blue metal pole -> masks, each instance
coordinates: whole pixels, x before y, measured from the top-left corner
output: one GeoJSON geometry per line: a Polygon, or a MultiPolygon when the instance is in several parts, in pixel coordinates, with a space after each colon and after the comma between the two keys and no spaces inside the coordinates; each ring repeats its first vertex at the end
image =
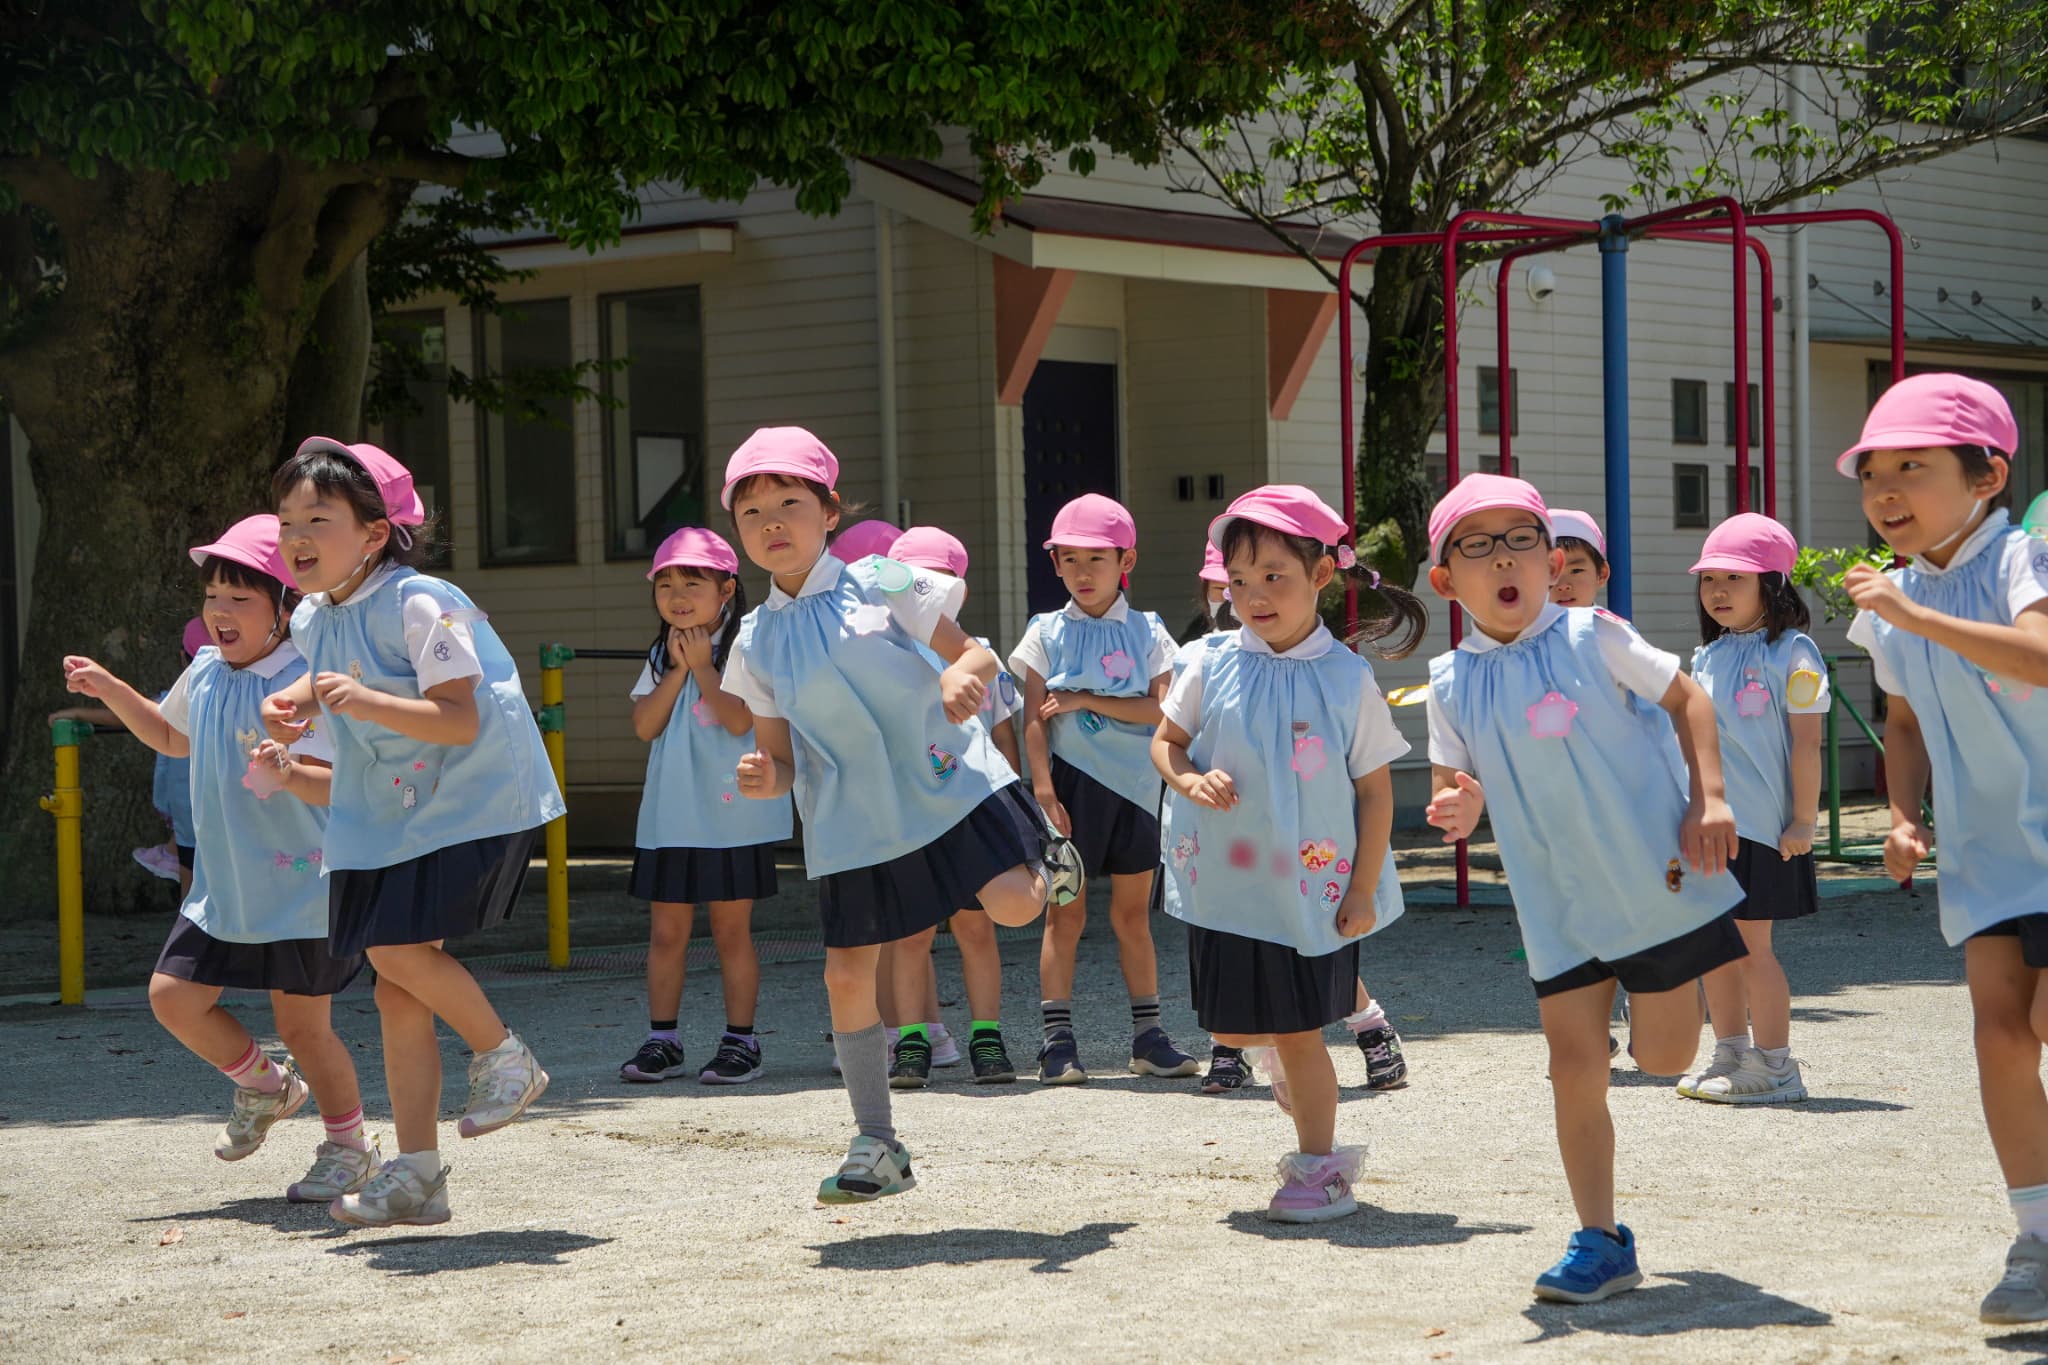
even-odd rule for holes
{"type": "Polygon", "coordinates": [[[1622,215],[1612,214],[1602,219],[1598,246],[1600,254],[1602,295],[1602,366],[1604,431],[1605,523],[1611,576],[1606,589],[1611,610],[1626,619],[1632,619],[1629,451],[1628,349],[1626,276],[1628,242],[1622,215]]]}

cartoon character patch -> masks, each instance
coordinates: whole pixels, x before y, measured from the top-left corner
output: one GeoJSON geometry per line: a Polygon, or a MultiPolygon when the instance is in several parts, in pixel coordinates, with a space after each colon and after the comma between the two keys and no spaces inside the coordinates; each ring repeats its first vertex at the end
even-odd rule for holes
{"type": "Polygon", "coordinates": [[[348,665],[347,672],[352,679],[359,683],[364,680],[365,672],[362,662],[358,659],[352,659],[348,665]]]}
{"type": "Polygon", "coordinates": [[[1196,834],[1187,834],[1179,837],[1174,843],[1170,856],[1177,871],[1185,871],[1194,858],[1199,854],[1199,840],[1196,834]]]}
{"type": "Polygon", "coordinates": [[[1668,861],[1665,877],[1665,884],[1668,891],[1675,894],[1681,892],[1684,873],[1684,868],[1680,859],[1673,858],[1668,861]]]}
{"type": "Polygon", "coordinates": [[[417,787],[408,784],[403,787],[401,800],[402,808],[408,810],[415,809],[418,799],[417,787]]]}
{"type": "Polygon", "coordinates": [[[1312,735],[1296,739],[1290,764],[1291,769],[1305,779],[1313,779],[1328,766],[1322,737],[1312,735]]]}
{"type": "Polygon", "coordinates": [[[1334,910],[1340,906],[1343,898],[1343,889],[1339,883],[1334,881],[1325,882],[1322,892],[1321,899],[1323,906],[1327,909],[1334,910]]]}
{"type": "Polygon", "coordinates": [[[942,781],[951,777],[958,770],[958,761],[956,755],[933,744],[928,747],[928,758],[935,776],[942,781]]]}
{"type": "Polygon", "coordinates": [[[281,850],[274,853],[274,866],[280,870],[287,870],[302,874],[317,870],[322,858],[322,851],[316,848],[305,853],[293,853],[281,850]]]}
{"type": "Polygon", "coordinates": [[[1106,726],[1106,719],[1098,713],[1091,711],[1080,711],[1078,715],[1078,723],[1083,730],[1090,734],[1100,733],[1106,726]]]}
{"type": "Polygon", "coordinates": [[[1735,707],[1737,715],[1744,718],[1757,718],[1765,716],[1769,712],[1770,693],[1760,680],[1756,669],[1746,670],[1746,683],[1735,693],[1735,707]]]}
{"type": "Polygon", "coordinates": [[[1119,649],[1100,658],[1100,664],[1105,676],[1114,681],[1123,681],[1132,677],[1135,671],[1135,662],[1126,651],[1119,649]]]}
{"type": "Polygon", "coordinates": [[[264,738],[263,732],[257,729],[237,729],[235,733],[239,750],[245,753],[255,748],[264,738]]]}
{"type": "Polygon", "coordinates": [[[1319,841],[1307,840],[1302,842],[1298,850],[1301,863],[1309,871],[1320,871],[1332,865],[1337,860],[1337,849],[1334,841],[1328,838],[1319,841]]]}
{"type": "Polygon", "coordinates": [[[1533,738],[1565,738],[1571,733],[1573,721],[1579,710],[1578,704],[1554,690],[1546,693],[1540,701],[1528,707],[1525,712],[1533,738]]]}
{"type": "Polygon", "coordinates": [[[2024,682],[1987,673],[1982,674],[1989,692],[2003,700],[2017,703],[2029,700],[2036,690],[2033,685],[2024,682]]]}
{"type": "Polygon", "coordinates": [[[1799,667],[1792,671],[1788,679],[1786,697],[1791,704],[1802,708],[1812,706],[1818,699],[1823,678],[1820,673],[1809,667],[1799,667]]]}

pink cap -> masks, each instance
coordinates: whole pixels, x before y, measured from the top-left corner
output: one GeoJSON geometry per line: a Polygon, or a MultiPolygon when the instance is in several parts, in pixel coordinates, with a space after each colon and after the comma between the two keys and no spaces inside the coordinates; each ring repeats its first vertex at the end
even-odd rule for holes
{"type": "Polygon", "coordinates": [[[760,427],[736,449],[728,461],[721,497],[722,506],[731,509],[734,485],[750,476],[772,474],[814,482],[829,488],[836,487],[839,471],[839,461],[819,438],[803,427],[760,427]]]}
{"type": "Polygon", "coordinates": [[[1213,583],[1228,584],[1229,574],[1223,562],[1221,551],[1218,545],[1212,541],[1205,544],[1202,566],[1198,576],[1201,581],[1213,583]]]}
{"type": "Polygon", "coordinates": [[[1302,485],[1271,484],[1256,488],[1237,497],[1222,515],[1211,521],[1208,534],[1211,546],[1219,550],[1230,521],[1241,519],[1291,535],[1309,537],[1326,546],[1334,547],[1337,559],[1344,568],[1356,562],[1347,527],[1342,517],[1312,490],[1302,485]]]}
{"type": "Polygon", "coordinates": [[[1136,541],[1135,522],[1130,512],[1119,502],[1103,495],[1090,493],[1074,499],[1061,508],[1054,519],[1049,537],[1042,546],[1048,550],[1056,547],[1133,549],[1136,541]]]}
{"type": "Polygon", "coordinates": [[[2011,457],[2018,447],[2018,428],[2007,400],[1997,389],[1979,380],[1952,373],[1929,373],[1909,377],[1890,387],[1871,408],[1858,442],[1838,458],[1837,470],[1845,476],[1856,477],[1856,457],[1872,449],[1909,449],[1963,445],[1983,446],[2011,457]]]}
{"type": "Polygon", "coordinates": [[[194,564],[202,564],[209,556],[227,559],[270,576],[286,587],[294,587],[294,581],[279,548],[280,527],[278,518],[271,514],[258,514],[243,519],[232,526],[214,542],[190,548],[189,553],[194,564]]]}
{"type": "Polygon", "coordinates": [[[1551,507],[1548,511],[1554,535],[1559,538],[1573,538],[1589,543],[1604,560],[1607,553],[1606,539],[1599,526],[1589,514],[1581,510],[1551,507]]]}
{"type": "Polygon", "coordinates": [[[938,571],[963,579],[968,571],[969,558],[964,544],[945,530],[932,526],[917,526],[905,530],[888,552],[889,557],[911,567],[938,571]]]}
{"type": "Polygon", "coordinates": [[[697,527],[683,527],[670,534],[658,547],[645,578],[651,581],[665,568],[679,566],[707,568],[735,575],[739,568],[737,556],[727,541],[708,529],[697,527]]]}
{"type": "Polygon", "coordinates": [[[1528,511],[1549,534],[1553,531],[1550,514],[1540,493],[1533,485],[1519,478],[1480,473],[1465,476],[1433,507],[1428,524],[1432,565],[1442,563],[1450,535],[1460,521],[1479,512],[1504,508],[1528,511]]]}
{"type": "Polygon", "coordinates": [[[419,526],[427,520],[425,508],[415,488],[412,474],[396,459],[380,448],[366,443],[350,445],[322,436],[314,436],[302,442],[295,454],[302,455],[312,451],[324,451],[352,459],[370,475],[383,501],[388,519],[398,525],[419,526]]]}
{"type": "Polygon", "coordinates": [[[831,554],[843,562],[850,563],[872,555],[889,556],[893,546],[904,533],[892,524],[880,519],[870,519],[853,524],[837,532],[832,538],[829,549],[831,554]]]}
{"type": "Polygon", "coordinates": [[[188,659],[194,657],[199,650],[206,647],[212,643],[210,633],[201,618],[195,617],[186,623],[183,634],[182,643],[183,652],[188,659]]]}
{"type": "Polygon", "coordinates": [[[1688,572],[1697,573],[1710,570],[1739,572],[1791,574],[1798,552],[1798,544],[1791,532],[1774,519],[1758,513],[1741,513],[1724,520],[1706,537],[1700,558],[1688,572]]]}

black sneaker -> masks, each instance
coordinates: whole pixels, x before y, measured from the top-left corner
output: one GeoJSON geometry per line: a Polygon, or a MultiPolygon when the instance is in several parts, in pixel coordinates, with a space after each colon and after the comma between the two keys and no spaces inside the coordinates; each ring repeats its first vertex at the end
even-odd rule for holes
{"type": "Polygon", "coordinates": [[[757,1042],[750,1044],[730,1034],[723,1034],[715,1057],[699,1073],[699,1082],[709,1085],[738,1085],[750,1082],[762,1073],[761,1051],[757,1042]]]}
{"type": "Polygon", "coordinates": [[[1038,1056],[1040,1083],[1050,1085],[1069,1085],[1085,1083],[1088,1077],[1078,1060],[1078,1049],[1074,1033],[1069,1029],[1058,1029],[1045,1041],[1038,1056]]]}
{"type": "Polygon", "coordinates": [[[932,1049],[927,1037],[919,1035],[908,1035],[900,1038],[896,1044],[895,1057],[889,1071],[889,1084],[892,1089],[924,1089],[929,1083],[932,1049]]]}
{"type": "Polygon", "coordinates": [[[641,1045],[635,1056],[620,1068],[620,1079],[630,1082],[646,1083],[657,1082],[683,1074],[686,1069],[683,1050],[677,1044],[662,1039],[650,1038],[641,1045]]]}
{"type": "Polygon", "coordinates": [[[1356,1036],[1356,1041],[1367,1062],[1367,1088],[1375,1090],[1388,1090],[1406,1086],[1408,1070],[1400,1037],[1391,1026],[1361,1031],[1356,1036]]]}
{"type": "Polygon", "coordinates": [[[1242,1088],[1251,1081],[1250,1071],[1244,1062],[1241,1049],[1217,1045],[1212,1048],[1212,1056],[1208,1071],[1198,1087],[1201,1094],[1223,1094],[1242,1088]]]}
{"type": "Polygon", "coordinates": [[[998,1029],[975,1030],[971,1035],[968,1050],[974,1081],[978,1083],[1010,1083],[1016,1080],[1016,1072],[998,1029]]]}

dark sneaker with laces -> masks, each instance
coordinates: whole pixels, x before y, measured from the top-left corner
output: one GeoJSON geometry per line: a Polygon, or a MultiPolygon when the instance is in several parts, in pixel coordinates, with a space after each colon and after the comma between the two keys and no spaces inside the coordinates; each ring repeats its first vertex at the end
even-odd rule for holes
{"type": "Polygon", "coordinates": [[[1238,1090],[1250,1082],[1251,1077],[1240,1049],[1218,1045],[1213,1047],[1208,1072],[1199,1086],[1200,1094],[1222,1094],[1238,1090]]]}
{"type": "Polygon", "coordinates": [[[686,1069],[683,1050],[676,1044],[662,1039],[650,1038],[643,1043],[635,1056],[620,1068],[620,1078],[629,1082],[652,1083],[683,1075],[686,1069]]]}
{"type": "Polygon", "coordinates": [[[1132,1074],[1162,1077],[1192,1077],[1201,1070],[1198,1060],[1178,1048],[1163,1028],[1154,1025],[1134,1038],[1129,1069],[1132,1074]]]}
{"type": "Polygon", "coordinates": [[[1076,1039],[1071,1029],[1059,1029],[1045,1041],[1038,1056],[1040,1083],[1050,1085],[1074,1085],[1086,1082],[1088,1075],[1079,1063],[1076,1039]]]}
{"type": "Polygon", "coordinates": [[[993,1029],[974,1031],[970,1037],[968,1052],[975,1083],[1009,1083],[1016,1081],[1016,1071],[1004,1045],[1000,1031],[993,1029]]]}
{"type": "Polygon", "coordinates": [[[1360,1031],[1355,1038],[1367,1064],[1367,1088],[1375,1090],[1390,1090],[1407,1085],[1408,1068],[1401,1040],[1396,1030],[1390,1026],[1360,1031]]]}
{"type": "Polygon", "coordinates": [[[896,1044],[894,1060],[889,1071],[889,1084],[892,1089],[919,1089],[928,1086],[931,1068],[932,1048],[927,1038],[919,1035],[908,1035],[900,1038],[896,1044]]]}
{"type": "Polygon", "coordinates": [[[750,1082],[762,1073],[762,1058],[758,1042],[749,1043],[730,1034],[723,1034],[715,1056],[699,1073],[699,1082],[709,1085],[738,1085],[750,1082]]]}

